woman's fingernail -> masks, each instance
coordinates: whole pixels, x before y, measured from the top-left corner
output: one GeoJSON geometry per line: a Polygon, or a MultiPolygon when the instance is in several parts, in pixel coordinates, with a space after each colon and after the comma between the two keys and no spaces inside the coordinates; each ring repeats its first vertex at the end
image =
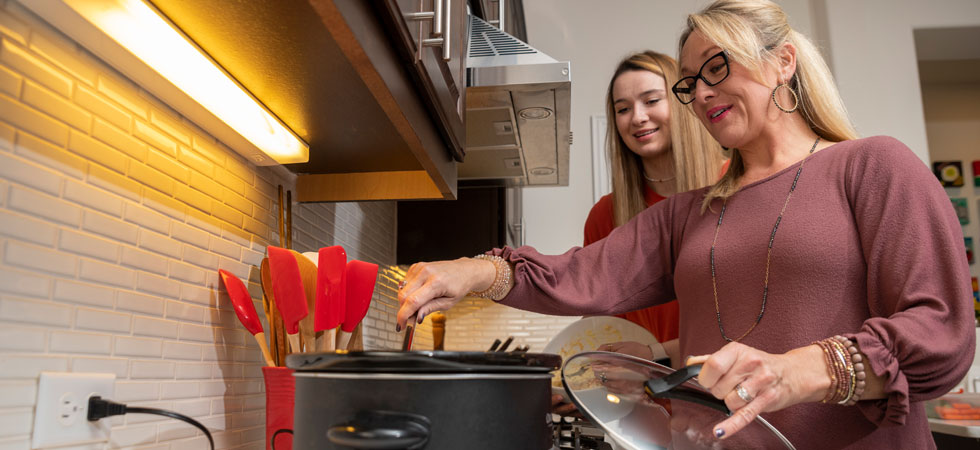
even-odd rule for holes
{"type": "Polygon", "coordinates": [[[396,332],[400,332],[401,330],[401,326],[397,324],[396,325],[396,332]]]}
{"type": "Polygon", "coordinates": [[[721,438],[725,435],[725,431],[723,429],[719,428],[718,428],[714,430],[714,435],[715,433],[716,438],[721,438]]]}
{"type": "Polygon", "coordinates": [[[418,324],[422,324],[425,316],[424,314],[418,317],[417,322],[418,324]]]}

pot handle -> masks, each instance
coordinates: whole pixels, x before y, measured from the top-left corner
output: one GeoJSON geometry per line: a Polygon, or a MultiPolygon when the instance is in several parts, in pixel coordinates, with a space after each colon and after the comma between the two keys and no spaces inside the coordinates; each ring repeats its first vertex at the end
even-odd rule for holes
{"type": "Polygon", "coordinates": [[[327,438],[331,443],[357,449],[406,449],[410,450],[421,449],[428,442],[430,431],[430,421],[424,416],[406,413],[390,411],[361,411],[350,421],[330,427],[327,432],[327,438]]]}

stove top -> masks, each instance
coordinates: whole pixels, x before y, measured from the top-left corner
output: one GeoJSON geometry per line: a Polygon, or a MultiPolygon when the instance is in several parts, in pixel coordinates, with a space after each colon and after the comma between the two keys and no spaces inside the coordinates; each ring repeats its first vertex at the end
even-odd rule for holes
{"type": "Polygon", "coordinates": [[[605,441],[605,433],[600,427],[586,420],[574,417],[553,415],[554,441],[554,446],[551,450],[613,450],[611,444],[605,441]]]}

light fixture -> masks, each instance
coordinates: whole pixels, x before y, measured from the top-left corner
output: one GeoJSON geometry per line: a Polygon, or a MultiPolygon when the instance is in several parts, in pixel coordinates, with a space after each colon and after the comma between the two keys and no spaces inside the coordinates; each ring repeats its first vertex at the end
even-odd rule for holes
{"type": "Polygon", "coordinates": [[[179,112],[258,165],[264,165],[307,162],[309,158],[309,147],[173,25],[154,8],[141,0],[32,0],[24,3],[28,8],[99,56],[179,112]]]}

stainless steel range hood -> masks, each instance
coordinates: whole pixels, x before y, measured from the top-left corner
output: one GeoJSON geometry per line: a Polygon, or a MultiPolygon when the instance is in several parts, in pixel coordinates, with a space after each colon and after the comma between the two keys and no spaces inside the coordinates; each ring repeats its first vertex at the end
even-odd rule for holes
{"type": "Polygon", "coordinates": [[[568,186],[569,149],[571,142],[570,121],[570,62],[559,62],[471,14],[469,46],[467,58],[466,125],[465,159],[458,166],[459,179],[478,184],[482,183],[509,186],[568,186]]]}

